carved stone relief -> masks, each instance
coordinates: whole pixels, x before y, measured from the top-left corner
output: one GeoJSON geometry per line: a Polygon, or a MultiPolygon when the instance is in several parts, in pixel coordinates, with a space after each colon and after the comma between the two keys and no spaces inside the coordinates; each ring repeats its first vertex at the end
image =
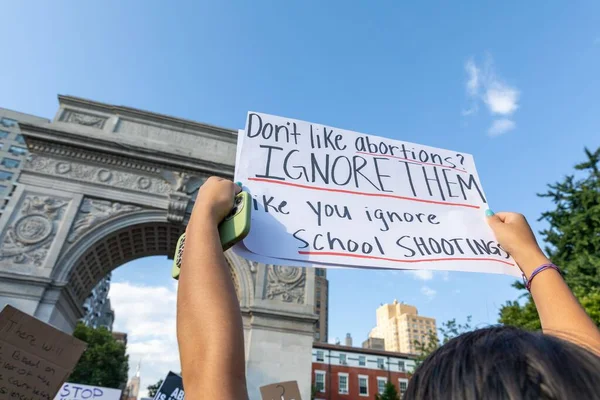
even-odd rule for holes
{"type": "Polygon", "coordinates": [[[155,177],[111,169],[83,163],[59,160],[41,155],[31,154],[25,165],[28,170],[54,176],[61,176],[79,181],[91,182],[116,187],[124,188],[142,192],[160,194],[167,194],[173,191],[172,187],[165,180],[155,177]]]}
{"type": "Polygon", "coordinates": [[[271,300],[275,299],[285,302],[303,304],[305,296],[305,287],[306,277],[305,270],[299,267],[279,266],[267,265],[267,278],[266,297],[271,300]]]}
{"type": "Polygon", "coordinates": [[[192,198],[190,195],[197,191],[201,184],[205,181],[204,177],[193,175],[183,172],[175,172],[167,170],[162,170],[160,174],[171,186],[173,192],[169,196],[168,214],[167,215],[168,220],[175,223],[182,223],[188,210],[192,198]]]}
{"type": "Polygon", "coordinates": [[[104,200],[85,198],[83,201],[76,217],[70,233],[67,239],[68,243],[73,243],[87,231],[97,224],[119,215],[141,210],[142,208],[137,206],[104,200]]]}
{"type": "Polygon", "coordinates": [[[107,117],[98,116],[94,115],[71,110],[66,110],[61,118],[63,122],[78,124],[95,128],[102,129],[107,119],[107,117]]]}
{"type": "Polygon", "coordinates": [[[14,219],[5,232],[0,245],[0,261],[9,260],[16,264],[33,264],[41,267],[46,257],[69,200],[56,198],[51,196],[25,195],[20,210],[16,212],[14,219]]]}

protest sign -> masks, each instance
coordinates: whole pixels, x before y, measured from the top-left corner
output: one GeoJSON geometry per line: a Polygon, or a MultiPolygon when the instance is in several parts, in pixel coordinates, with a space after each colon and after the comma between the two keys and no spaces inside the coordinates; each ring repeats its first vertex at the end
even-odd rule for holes
{"type": "Polygon", "coordinates": [[[36,400],[52,400],[73,369],[86,347],[85,343],[10,306],[6,306],[0,313],[0,399],[9,398],[36,400]]]}
{"type": "Polygon", "coordinates": [[[298,384],[296,381],[290,381],[286,382],[282,382],[261,387],[260,389],[262,400],[301,400],[298,384]]]}
{"type": "Polygon", "coordinates": [[[121,390],[102,387],[92,386],[67,382],[63,384],[54,400],[119,400],[121,396],[121,390]]]}
{"type": "Polygon", "coordinates": [[[153,400],[184,400],[185,396],[183,386],[183,382],[181,376],[170,371],[167,376],[164,380],[161,386],[158,390],[153,400]]]}
{"type": "Polygon", "coordinates": [[[253,198],[252,228],[248,237],[234,250],[251,259],[253,255],[279,260],[280,265],[337,265],[401,269],[433,269],[501,273],[520,276],[519,270],[510,256],[497,243],[485,219],[488,204],[471,155],[463,153],[348,131],[308,122],[250,112],[243,133],[235,179],[242,182],[253,198]]]}

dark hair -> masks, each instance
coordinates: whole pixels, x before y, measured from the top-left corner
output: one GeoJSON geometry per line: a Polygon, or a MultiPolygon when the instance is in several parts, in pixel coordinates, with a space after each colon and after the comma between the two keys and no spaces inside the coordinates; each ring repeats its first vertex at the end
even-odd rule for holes
{"type": "Polygon", "coordinates": [[[430,354],[416,370],[409,384],[403,400],[440,400],[444,399],[461,400],[555,400],[566,399],[587,400],[600,399],[600,357],[573,343],[542,333],[525,331],[517,328],[500,326],[476,330],[460,335],[430,354]]]}

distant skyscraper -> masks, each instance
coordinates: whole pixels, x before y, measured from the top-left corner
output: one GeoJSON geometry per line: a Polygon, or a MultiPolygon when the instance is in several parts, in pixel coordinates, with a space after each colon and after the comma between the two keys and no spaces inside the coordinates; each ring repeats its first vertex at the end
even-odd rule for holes
{"type": "Polygon", "coordinates": [[[135,376],[131,378],[124,392],[124,397],[128,400],[137,400],[139,395],[140,383],[140,376],[141,360],[138,364],[135,376]]]}
{"type": "Polygon", "coordinates": [[[84,308],[85,314],[82,320],[86,325],[95,328],[104,327],[111,331],[112,331],[115,315],[111,307],[111,303],[108,297],[110,286],[111,274],[109,274],[98,283],[86,300],[84,304],[84,308]]]}
{"type": "Polygon", "coordinates": [[[396,300],[391,304],[385,304],[379,307],[376,312],[377,318],[377,326],[370,331],[369,338],[375,338],[384,339],[385,350],[410,354],[417,354],[415,342],[428,343],[430,332],[436,333],[436,320],[433,318],[419,316],[415,306],[400,303],[396,300]]]}
{"type": "Polygon", "coordinates": [[[316,268],[315,287],[315,312],[318,316],[318,319],[315,325],[315,332],[314,337],[315,341],[327,343],[328,339],[328,281],[326,277],[326,270],[321,268],[316,268]]]}
{"type": "Polygon", "coordinates": [[[37,123],[37,124],[49,122],[47,119],[0,108],[0,216],[15,188],[15,184],[25,161],[29,153],[27,149],[24,137],[20,134],[19,122],[37,123]]]}

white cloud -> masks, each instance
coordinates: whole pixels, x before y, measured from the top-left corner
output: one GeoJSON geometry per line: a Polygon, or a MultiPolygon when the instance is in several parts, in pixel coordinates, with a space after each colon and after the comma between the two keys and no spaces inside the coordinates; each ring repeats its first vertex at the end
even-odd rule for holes
{"type": "Polygon", "coordinates": [[[499,136],[508,132],[514,129],[516,125],[512,120],[506,119],[499,119],[494,121],[488,131],[488,135],[491,137],[499,136]]]}
{"type": "Polygon", "coordinates": [[[493,82],[492,86],[487,88],[483,99],[492,114],[507,115],[514,113],[518,107],[519,91],[499,82],[493,82]]]}
{"type": "Polygon", "coordinates": [[[141,359],[141,397],[147,396],[147,386],[155,383],[166,375],[169,371],[180,372],[180,365],[178,349],[176,338],[176,285],[162,286],[148,286],[138,285],[127,282],[112,282],[109,294],[116,318],[114,326],[114,330],[128,333],[127,352],[129,356],[130,376],[134,374],[137,364],[141,359]]]}
{"type": "Polygon", "coordinates": [[[412,270],[408,272],[417,279],[426,281],[429,280],[433,279],[433,271],[429,270],[412,270]]]}
{"type": "Polygon", "coordinates": [[[467,88],[467,93],[472,96],[477,95],[479,89],[480,81],[480,75],[481,71],[476,65],[472,58],[467,61],[465,65],[465,69],[468,75],[468,79],[466,84],[467,88]]]}
{"type": "Polygon", "coordinates": [[[437,291],[427,286],[423,286],[422,288],[421,286],[421,293],[427,297],[431,300],[436,296],[437,292],[437,291]]]}
{"type": "MultiPolygon", "coordinates": [[[[478,112],[480,103],[484,104],[492,115],[497,115],[506,117],[512,115],[519,107],[520,91],[515,87],[509,85],[499,78],[495,72],[493,63],[490,58],[482,67],[477,65],[472,58],[466,62],[465,67],[467,75],[466,86],[466,90],[472,105],[467,109],[462,111],[462,116],[471,116],[478,112]]],[[[488,133],[491,136],[497,136],[515,128],[514,122],[507,119],[502,119],[494,122],[488,133]]]]}
{"type": "Polygon", "coordinates": [[[470,96],[476,96],[479,90],[481,82],[481,71],[472,58],[470,58],[465,64],[465,69],[467,73],[468,79],[466,84],[467,92],[470,96]]]}

